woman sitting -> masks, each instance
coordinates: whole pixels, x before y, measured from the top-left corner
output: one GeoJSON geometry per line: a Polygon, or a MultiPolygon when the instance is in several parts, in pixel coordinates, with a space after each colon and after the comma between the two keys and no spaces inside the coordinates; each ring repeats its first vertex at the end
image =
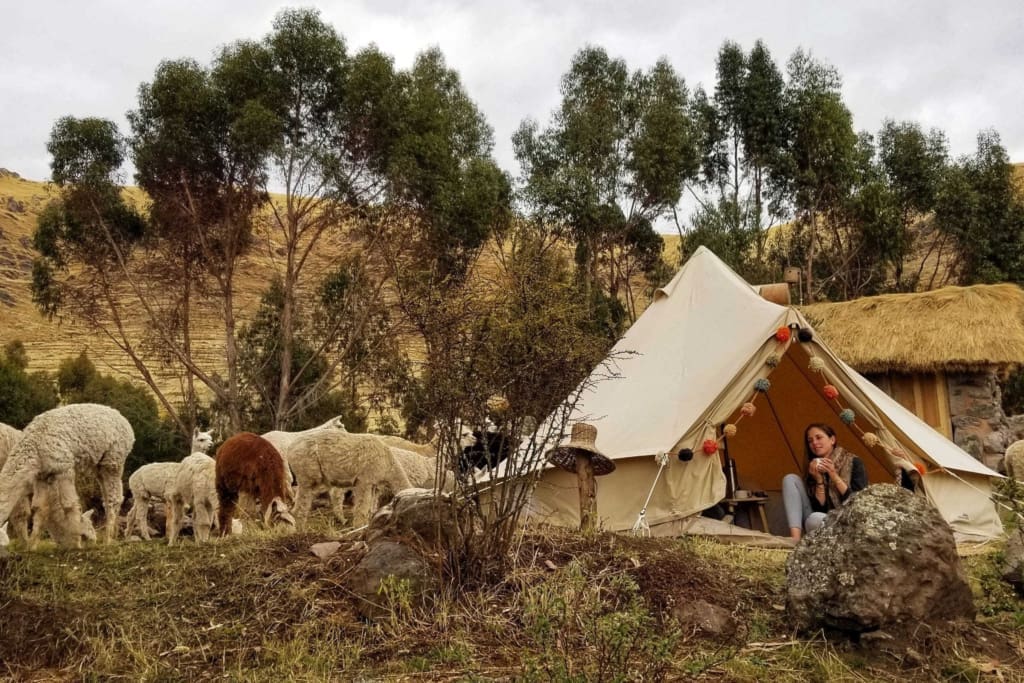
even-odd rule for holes
{"type": "Polygon", "coordinates": [[[791,536],[796,541],[800,540],[804,531],[809,532],[821,526],[828,512],[842,504],[852,493],[864,489],[868,484],[866,470],[860,458],[837,445],[835,431],[831,426],[821,423],[812,423],[805,429],[805,445],[808,462],[807,473],[803,480],[796,474],[785,475],[782,483],[783,501],[791,536]]]}

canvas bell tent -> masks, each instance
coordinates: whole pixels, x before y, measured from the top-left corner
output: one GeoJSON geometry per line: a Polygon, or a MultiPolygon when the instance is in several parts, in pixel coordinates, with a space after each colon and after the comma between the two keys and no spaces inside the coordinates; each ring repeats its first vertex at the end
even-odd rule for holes
{"type": "MultiPolygon", "coordinates": [[[[723,464],[726,454],[734,461],[738,488],[768,492],[773,532],[787,534],[777,494],[784,474],[805,471],[804,430],[809,423],[826,423],[836,428],[838,443],[862,458],[871,483],[894,482],[898,468],[922,472],[918,491],[932,502],[960,538],[989,538],[1001,533],[1000,522],[990,498],[990,477],[998,475],[953,444],[847,366],[824,345],[797,309],[768,302],[705,247],[694,254],[611,351],[607,365],[597,369],[575,407],[570,422],[585,421],[598,427],[597,448],[617,465],[615,471],[597,481],[598,522],[607,530],[649,529],[653,534],[675,534],[687,529],[687,520],[722,501],[728,493],[723,464]],[[597,379],[610,371],[615,378],[597,379]]],[[[576,475],[548,466],[541,474],[527,511],[530,521],[572,526],[580,523],[576,475]]]]}

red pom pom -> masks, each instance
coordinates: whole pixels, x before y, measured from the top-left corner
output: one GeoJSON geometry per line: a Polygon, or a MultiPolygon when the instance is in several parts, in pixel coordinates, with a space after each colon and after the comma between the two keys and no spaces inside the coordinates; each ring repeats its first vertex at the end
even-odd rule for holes
{"type": "Polygon", "coordinates": [[[839,395],[838,389],[834,386],[829,384],[824,386],[822,391],[825,397],[831,400],[836,399],[839,395]]]}
{"type": "Polygon", "coordinates": [[[783,326],[778,328],[775,333],[775,338],[780,342],[784,343],[790,340],[790,331],[788,327],[783,326]]]}
{"type": "Polygon", "coordinates": [[[710,456],[718,452],[718,444],[716,440],[712,439],[708,439],[703,442],[702,449],[705,454],[710,456]]]}

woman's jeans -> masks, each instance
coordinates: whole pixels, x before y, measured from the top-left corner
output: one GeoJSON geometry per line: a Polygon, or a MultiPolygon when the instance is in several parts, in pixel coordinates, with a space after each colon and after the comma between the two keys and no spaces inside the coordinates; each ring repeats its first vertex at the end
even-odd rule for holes
{"type": "Polygon", "coordinates": [[[783,478],[782,487],[782,495],[787,521],[789,528],[802,528],[808,533],[822,526],[827,513],[821,512],[813,512],[808,494],[802,478],[794,474],[788,474],[783,478]]]}

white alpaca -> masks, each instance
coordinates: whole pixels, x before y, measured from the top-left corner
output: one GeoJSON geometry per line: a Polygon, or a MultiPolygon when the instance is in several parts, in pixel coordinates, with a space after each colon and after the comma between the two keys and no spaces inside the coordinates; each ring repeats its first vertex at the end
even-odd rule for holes
{"type": "Polygon", "coordinates": [[[193,531],[196,542],[204,542],[209,540],[211,529],[217,524],[218,499],[215,483],[215,460],[204,453],[194,453],[180,462],[175,477],[168,490],[165,508],[167,512],[167,536],[169,546],[174,544],[182,527],[186,507],[191,507],[193,519],[193,531]]]}
{"type": "Polygon", "coordinates": [[[437,451],[435,443],[422,444],[410,441],[398,436],[380,434],[382,435],[377,435],[387,446],[408,451],[427,457],[436,457],[437,451]]]}
{"type": "MultiPolygon", "coordinates": [[[[15,537],[23,541],[30,541],[35,546],[49,522],[46,518],[47,511],[44,501],[49,492],[49,488],[37,481],[33,487],[33,493],[22,498],[14,507],[9,518],[10,526],[15,537]],[[29,522],[33,519],[33,508],[38,508],[33,524],[31,537],[29,531],[29,522]]],[[[15,445],[21,438],[23,432],[0,422],[0,470],[2,468],[15,445]]],[[[96,533],[92,521],[94,510],[89,510],[81,515],[82,539],[86,541],[96,541],[96,533]]],[[[0,538],[0,547],[9,544],[9,539],[4,533],[0,538]]]]}
{"type": "MultiPolygon", "coordinates": [[[[296,480],[289,462],[289,450],[291,446],[299,437],[324,430],[338,430],[342,432],[347,432],[342,416],[339,415],[315,427],[302,431],[292,432],[277,430],[260,435],[272,444],[284,458],[289,477],[289,485],[296,480]]],[[[336,489],[331,489],[329,493],[333,507],[340,513],[343,505],[344,497],[344,492],[336,489]]],[[[247,510],[254,507],[248,499],[240,507],[247,510]]]]}
{"type": "MultiPolygon", "coordinates": [[[[129,477],[128,485],[132,495],[133,505],[128,514],[125,536],[129,536],[137,525],[140,534],[146,541],[150,539],[151,531],[148,525],[148,513],[151,505],[155,502],[164,502],[166,511],[167,493],[173,484],[182,462],[155,462],[141,466],[129,477]]],[[[190,454],[207,454],[213,443],[212,431],[204,432],[194,428],[190,454]]]]}
{"type": "Polygon", "coordinates": [[[75,481],[87,474],[98,482],[106,515],[106,540],[112,540],[116,532],[116,520],[123,497],[122,478],[125,460],[134,443],[134,434],[130,424],[116,409],[96,404],[73,404],[46,411],[35,418],[23,431],[23,435],[0,472],[0,526],[7,522],[15,506],[33,490],[43,491],[49,530],[59,544],[79,546],[83,532],[80,503],[75,481]]]}
{"type": "MultiPolygon", "coordinates": [[[[426,457],[418,453],[394,447],[389,447],[398,464],[402,467],[411,483],[412,487],[430,489],[436,488],[437,464],[436,458],[426,457]]],[[[444,472],[444,490],[449,492],[454,489],[455,476],[451,469],[444,472]]]]}
{"type": "MultiPolygon", "coordinates": [[[[29,540],[29,521],[31,517],[31,496],[25,496],[13,509],[10,516],[10,527],[14,537],[25,541],[29,540]]],[[[22,431],[0,422],[0,470],[2,468],[17,443],[21,439],[22,431]]]]}
{"type": "Polygon", "coordinates": [[[347,431],[344,425],[342,416],[337,416],[320,425],[306,430],[297,432],[279,431],[281,430],[270,431],[261,435],[265,439],[270,442],[287,461],[287,452],[296,439],[302,436],[323,430],[339,430],[343,432],[347,431]]]}
{"type": "Polygon", "coordinates": [[[1004,468],[1007,476],[1024,482],[1024,440],[1018,440],[1009,445],[1006,450],[1004,456],[1004,468]]]}
{"type": "Polygon", "coordinates": [[[352,524],[357,527],[366,524],[380,495],[387,489],[392,493],[412,486],[409,478],[391,450],[377,436],[368,434],[352,434],[336,430],[321,430],[296,439],[289,451],[291,466],[298,484],[295,508],[297,519],[301,525],[308,517],[315,495],[332,488],[352,490],[353,513],[352,524]]]}

